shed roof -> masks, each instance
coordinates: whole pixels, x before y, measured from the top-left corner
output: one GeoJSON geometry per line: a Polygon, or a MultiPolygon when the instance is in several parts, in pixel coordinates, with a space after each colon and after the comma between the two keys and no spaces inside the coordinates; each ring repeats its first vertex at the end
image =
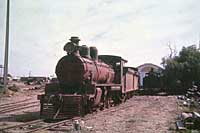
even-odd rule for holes
{"type": "Polygon", "coordinates": [[[137,67],[138,71],[144,71],[142,70],[149,68],[147,69],[153,68],[157,70],[161,70],[163,69],[159,66],[151,63],[147,63],[143,64],[137,67]]]}

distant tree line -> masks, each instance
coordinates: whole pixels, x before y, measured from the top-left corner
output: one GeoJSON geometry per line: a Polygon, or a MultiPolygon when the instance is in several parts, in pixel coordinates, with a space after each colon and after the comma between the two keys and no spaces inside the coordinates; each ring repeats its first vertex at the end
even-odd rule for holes
{"type": "Polygon", "coordinates": [[[146,77],[144,79],[144,87],[147,88],[160,88],[163,90],[173,93],[185,93],[187,89],[191,87],[194,84],[199,86],[200,84],[200,50],[194,45],[192,45],[187,47],[183,47],[181,51],[177,54],[176,50],[175,50],[170,46],[169,45],[170,52],[169,56],[163,58],[162,61],[163,68],[164,68],[161,73],[150,71],[146,77]]]}
{"type": "Polygon", "coordinates": [[[199,49],[197,49],[196,45],[194,45],[187,47],[183,47],[181,51],[180,51],[178,55],[174,55],[170,54],[170,56],[162,59],[162,64],[164,68],[163,73],[162,80],[164,84],[164,86],[168,91],[177,92],[182,92],[184,93],[187,89],[193,85],[193,84],[198,85],[200,84],[200,53],[199,49]]]}

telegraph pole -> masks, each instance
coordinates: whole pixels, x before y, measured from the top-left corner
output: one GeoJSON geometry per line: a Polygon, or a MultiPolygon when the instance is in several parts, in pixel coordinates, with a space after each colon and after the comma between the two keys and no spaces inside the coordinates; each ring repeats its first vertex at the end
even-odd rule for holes
{"type": "Polygon", "coordinates": [[[199,42],[198,50],[200,50],[200,39],[199,42]]]}
{"type": "Polygon", "coordinates": [[[3,70],[2,72],[3,68],[3,65],[0,65],[0,67],[1,71],[0,72],[1,72],[0,77],[3,77],[3,70]]]}
{"type": "Polygon", "coordinates": [[[7,83],[8,68],[8,57],[9,43],[9,12],[10,8],[9,10],[10,6],[10,0],[7,0],[7,6],[6,21],[6,29],[5,44],[5,48],[4,63],[4,87],[3,92],[5,92],[7,88],[7,85],[8,81],[7,83]]]}

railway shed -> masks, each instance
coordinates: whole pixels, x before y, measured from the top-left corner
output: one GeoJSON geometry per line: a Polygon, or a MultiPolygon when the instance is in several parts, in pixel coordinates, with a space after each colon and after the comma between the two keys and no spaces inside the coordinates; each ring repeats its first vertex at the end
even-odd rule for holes
{"type": "Polygon", "coordinates": [[[148,73],[152,71],[155,72],[161,72],[162,70],[163,69],[159,66],[151,63],[145,63],[137,67],[139,75],[139,84],[140,88],[143,88],[144,84],[144,79],[148,73]]]}

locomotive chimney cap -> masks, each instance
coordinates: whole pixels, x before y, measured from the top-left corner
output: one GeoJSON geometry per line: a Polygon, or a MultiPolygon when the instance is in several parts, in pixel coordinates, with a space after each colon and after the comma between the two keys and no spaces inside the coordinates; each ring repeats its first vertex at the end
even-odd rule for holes
{"type": "Polygon", "coordinates": [[[73,41],[80,41],[79,37],[73,36],[68,40],[73,41]]]}

